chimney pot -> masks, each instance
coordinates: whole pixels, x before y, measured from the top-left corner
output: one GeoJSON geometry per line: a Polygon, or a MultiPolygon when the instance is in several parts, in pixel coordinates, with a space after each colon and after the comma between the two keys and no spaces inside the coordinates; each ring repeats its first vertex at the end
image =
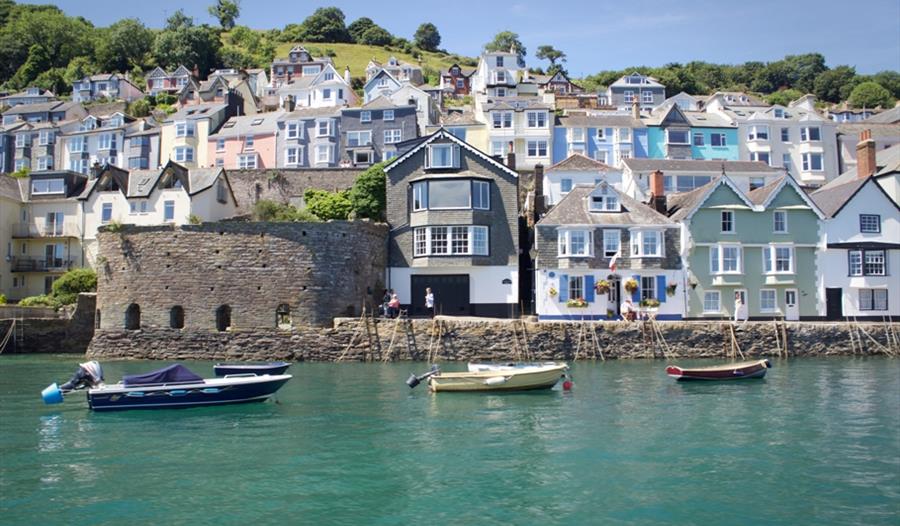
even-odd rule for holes
{"type": "Polygon", "coordinates": [[[664,176],[663,172],[659,170],[654,170],[650,175],[651,204],[656,211],[665,215],[667,214],[667,209],[664,185],[664,176]]]}
{"type": "Polygon", "coordinates": [[[507,156],[507,167],[512,170],[516,170],[516,158],[512,142],[510,142],[508,151],[507,156]]]}
{"type": "Polygon", "coordinates": [[[857,176],[862,179],[874,175],[876,169],[876,147],[875,142],[871,136],[871,130],[867,129],[860,133],[859,142],[856,147],[857,155],[857,176]]]}

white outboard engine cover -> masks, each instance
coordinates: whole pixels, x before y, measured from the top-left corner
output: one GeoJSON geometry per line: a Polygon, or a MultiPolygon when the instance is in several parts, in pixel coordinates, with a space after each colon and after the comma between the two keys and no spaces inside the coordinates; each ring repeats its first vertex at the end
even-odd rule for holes
{"type": "Polygon", "coordinates": [[[104,379],[102,369],[98,361],[90,361],[83,363],[79,364],[91,378],[94,385],[100,384],[104,379]]]}

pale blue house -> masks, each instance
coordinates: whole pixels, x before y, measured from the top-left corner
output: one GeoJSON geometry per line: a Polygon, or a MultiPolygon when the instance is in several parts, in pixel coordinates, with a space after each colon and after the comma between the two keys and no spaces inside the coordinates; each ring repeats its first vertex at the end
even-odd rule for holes
{"type": "Polygon", "coordinates": [[[642,121],[647,127],[648,153],[647,157],[656,159],[707,160],[739,160],[738,130],[737,125],[718,115],[702,112],[683,111],[677,104],[669,103],[658,108],[642,121]]]}
{"type": "Polygon", "coordinates": [[[556,164],[575,154],[581,154],[611,166],[620,167],[623,159],[648,157],[648,144],[647,129],[640,120],[630,115],[595,115],[575,114],[557,117],[553,133],[552,162],[556,164]]]}

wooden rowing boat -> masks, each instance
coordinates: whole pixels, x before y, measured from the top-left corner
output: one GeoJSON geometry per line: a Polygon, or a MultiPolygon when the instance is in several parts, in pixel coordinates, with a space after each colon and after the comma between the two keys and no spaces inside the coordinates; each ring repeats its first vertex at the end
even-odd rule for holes
{"type": "Polygon", "coordinates": [[[457,372],[438,372],[428,378],[430,389],[435,392],[442,391],[518,391],[548,389],[553,388],[561,378],[565,377],[569,367],[563,363],[523,368],[514,368],[499,370],[488,370],[457,372]]]}
{"type": "Polygon", "coordinates": [[[709,367],[693,368],[684,368],[672,365],[666,368],[666,373],[679,381],[689,381],[693,380],[708,381],[740,380],[742,379],[763,378],[768,368],[773,367],[767,358],[759,360],[727,364],[709,367]]]}

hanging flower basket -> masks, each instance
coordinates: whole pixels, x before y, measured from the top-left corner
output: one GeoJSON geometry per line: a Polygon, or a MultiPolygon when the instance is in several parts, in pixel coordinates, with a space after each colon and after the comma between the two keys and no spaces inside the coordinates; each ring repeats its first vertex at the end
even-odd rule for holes
{"type": "Polygon", "coordinates": [[[548,291],[549,296],[553,297],[557,296],[558,292],[556,288],[552,287],[550,287],[548,291]]]}
{"type": "Polygon", "coordinates": [[[671,297],[675,295],[677,287],[677,283],[671,283],[673,284],[669,284],[666,288],[666,294],[671,297]]]}
{"type": "Polygon", "coordinates": [[[660,305],[660,300],[653,298],[645,298],[647,299],[641,300],[640,305],[647,308],[658,308],[660,305]]]}
{"type": "Polygon", "coordinates": [[[566,301],[566,306],[570,308],[587,308],[589,305],[587,301],[582,298],[576,298],[574,299],[570,299],[566,301]]]}
{"type": "Polygon", "coordinates": [[[628,278],[624,283],[624,287],[626,291],[630,293],[634,293],[638,288],[638,282],[633,278],[628,278]]]}
{"type": "Polygon", "coordinates": [[[607,294],[610,289],[610,283],[606,280],[599,280],[595,285],[595,289],[596,293],[601,294],[607,294]]]}

